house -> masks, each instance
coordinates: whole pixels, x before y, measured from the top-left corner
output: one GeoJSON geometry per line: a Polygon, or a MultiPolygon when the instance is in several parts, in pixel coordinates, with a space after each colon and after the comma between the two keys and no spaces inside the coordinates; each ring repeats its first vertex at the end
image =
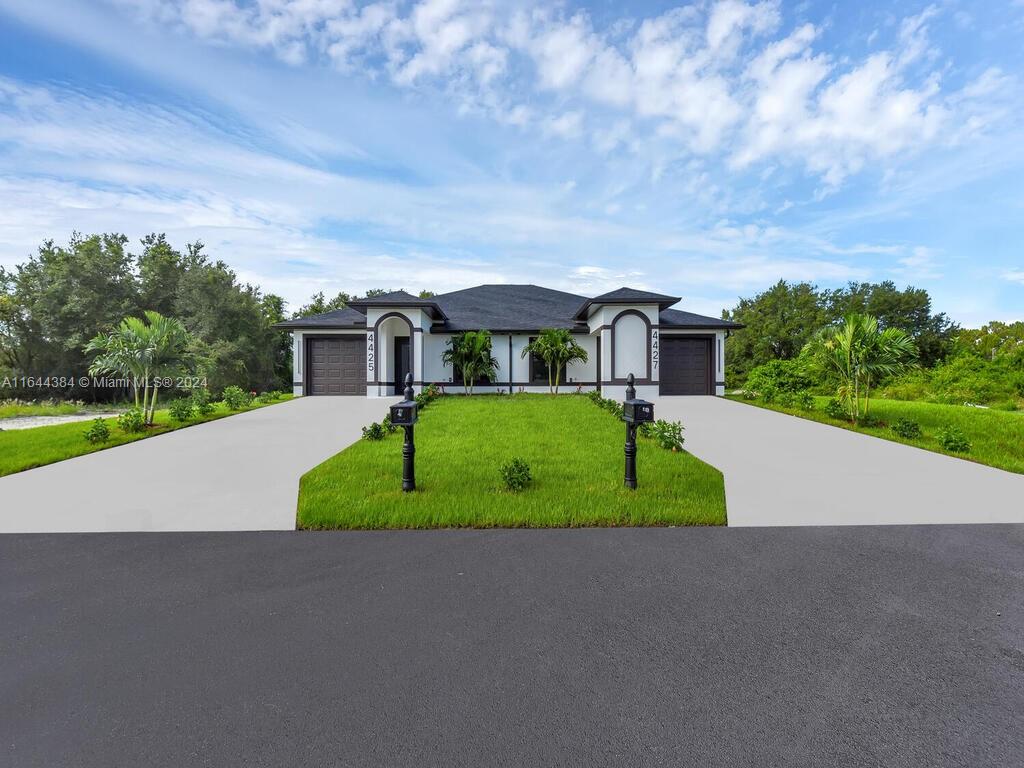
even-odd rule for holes
{"type": "Polygon", "coordinates": [[[352,302],[343,309],[282,322],[275,326],[293,333],[294,395],[341,395],[385,397],[401,394],[406,373],[412,373],[416,388],[432,383],[447,385],[450,391],[461,391],[461,374],[441,361],[450,336],[464,331],[486,329],[493,333],[493,355],[499,362],[497,381],[475,383],[474,392],[547,392],[547,368],[543,361],[521,353],[542,328],[567,328],[588,353],[588,362],[569,364],[561,379],[569,390],[599,388],[608,398],[623,399],[627,374],[634,373],[638,397],[724,394],[724,347],[727,336],[738,324],[671,308],[680,298],[625,287],[591,298],[532,285],[483,285],[423,299],[401,291],[352,302]]]}

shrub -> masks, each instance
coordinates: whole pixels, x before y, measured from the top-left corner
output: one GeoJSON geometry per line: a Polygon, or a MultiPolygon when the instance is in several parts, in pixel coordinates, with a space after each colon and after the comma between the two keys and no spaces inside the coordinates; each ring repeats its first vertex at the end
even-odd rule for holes
{"type": "Polygon", "coordinates": [[[419,394],[415,395],[414,400],[417,404],[420,410],[424,409],[441,396],[441,392],[436,384],[430,384],[423,388],[419,394]]]}
{"type": "Polygon", "coordinates": [[[256,396],[255,400],[258,404],[265,405],[273,403],[277,399],[272,392],[265,392],[256,396]]]}
{"type": "Polygon", "coordinates": [[[132,408],[119,415],[117,420],[119,428],[126,433],[137,433],[142,431],[145,427],[145,422],[143,412],[138,408],[132,408]]]}
{"type": "Polygon", "coordinates": [[[199,416],[208,416],[214,412],[215,406],[211,401],[211,397],[209,391],[205,389],[196,389],[191,392],[190,398],[193,406],[196,412],[199,416]]]}
{"type": "Polygon", "coordinates": [[[966,453],[970,451],[971,447],[971,443],[965,434],[958,428],[952,425],[948,425],[939,429],[936,435],[939,444],[946,450],[957,453],[966,453]]]}
{"type": "Polygon", "coordinates": [[[177,422],[181,423],[187,421],[193,417],[195,413],[195,407],[191,399],[185,398],[180,398],[172,401],[169,406],[169,412],[172,419],[177,422]]]}
{"type": "Polygon", "coordinates": [[[827,403],[824,410],[826,415],[832,419],[841,420],[850,420],[850,415],[846,407],[836,398],[832,398],[827,403]]]}
{"type": "Polygon", "coordinates": [[[814,410],[815,404],[814,398],[809,391],[802,391],[792,395],[792,405],[801,410],[806,411],[814,410]]]}
{"type": "Polygon", "coordinates": [[[745,390],[750,390],[760,395],[768,402],[784,393],[795,393],[806,389],[813,383],[807,374],[803,363],[798,360],[783,360],[779,359],[757,366],[750,371],[744,386],[745,390]]]}
{"type": "Polygon", "coordinates": [[[230,410],[239,410],[249,405],[251,401],[251,394],[246,392],[239,387],[233,385],[227,387],[223,390],[222,397],[224,402],[230,410]]]}
{"type": "Polygon", "coordinates": [[[97,418],[92,421],[88,430],[83,433],[84,438],[91,444],[98,444],[106,442],[110,436],[110,431],[106,421],[102,418],[97,418]]]}
{"type": "Polygon", "coordinates": [[[387,430],[382,424],[374,422],[367,427],[362,427],[362,438],[368,440],[381,440],[388,434],[387,430]]]}
{"type": "Polygon", "coordinates": [[[529,465],[523,459],[516,457],[502,464],[499,469],[500,474],[507,490],[513,492],[517,492],[522,490],[531,482],[532,478],[529,465]]]}
{"type": "Polygon", "coordinates": [[[397,431],[399,427],[391,422],[390,413],[388,413],[384,418],[381,423],[381,425],[387,434],[392,434],[397,431]]]}
{"type": "Polygon", "coordinates": [[[682,433],[684,428],[680,422],[669,422],[663,419],[659,419],[653,423],[652,429],[654,438],[662,448],[669,450],[679,450],[683,447],[684,441],[682,433]]]}
{"type": "Polygon", "coordinates": [[[922,436],[922,431],[919,423],[913,419],[905,418],[899,418],[892,425],[892,431],[898,436],[905,439],[920,439],[922,436]]]}

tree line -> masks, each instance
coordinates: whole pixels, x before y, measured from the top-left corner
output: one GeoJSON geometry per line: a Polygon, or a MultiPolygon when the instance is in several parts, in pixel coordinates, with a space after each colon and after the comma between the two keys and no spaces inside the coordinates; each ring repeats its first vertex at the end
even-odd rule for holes
{"type": "MultiPolygon", "coordinates": [[[[213,392],[231,385],[260,391],[290,387],[291,348],[286,335],[271,327],[285,318],[285,301],[279,296],[261,291],[259,287],[240,283],[236,274],[223,261],[208,258],[201,242],[188,244],[184,252],[175,249],[161,233],[142,238],[140,252],[131,253],[126,235],[114,234],[84,236],[75,233],[65,247],[47,239],[30,259],[12,269],[0,269],[0,374],[12,377],[86,377],[92,357],[84,350],[90,340],[115,328],[125,317],[142,317],[147,310],[180,320],[191,336],[189,352],[213,392]]],[[[59,392],[16,386],[5,390],[0,396],[36,398],[51,396],[101,400],[124,394],[77,386],[59,392]]]]}
{"type": "MultiPolygon", "coordinates": [[[[726,347],[727,387],[753,391],[766,388],[830,390],[839,380],[860,384],[850,371],[840,374],[840,363],[850,368],[857,356],[845,355],[830,366],[814,365],[824,358],[819,338],[824,331],[837,338],[843,333],[853,338],[877,339],[890,330],[904,332],[915,350],[913,366],[867,365],[875,369],[868,389],[888,398],[956,404],[972,403],[1012,409],[1024,407],[1024,322],[1006,323],[992,322],[978,329],[962,329],[941,312],[934,312],[928,291],[912,287],[898,289],[893,282],[851,283],[840,289],[820,289],[812,284],[780,282],[751,298],[740,299],[736,307],[723,313],[722,317],[746,325],[733,333],[726,347]],[[858,324],[873,322],[878,332],[864,333],[858,324]]],[[[859,343],[842,345],[845,352],[864,346],[859,343]]]]}
{"type": "Polygon", "coordinates": [[[943,313],[932,312],[931,299],[927,290],[911,287],[901,290],[891,281],[876,283],[851,283],[839,289],[821,289],[807,282],[792,283],[781,280],[769,289],[750,298],[741,298],[735,307],[722,313],[722,318],[744,324],[744,328],[733,332],[726,348],[729,386],[741,386],[754,368],[772,360],[796,359],[821,328],[839,324],[852,313],[876,317],[880,329],[897,328],[907,332],[916,343],[921,366],[928,368],[945,359],[951,352],[960,328],[943,313]]]}

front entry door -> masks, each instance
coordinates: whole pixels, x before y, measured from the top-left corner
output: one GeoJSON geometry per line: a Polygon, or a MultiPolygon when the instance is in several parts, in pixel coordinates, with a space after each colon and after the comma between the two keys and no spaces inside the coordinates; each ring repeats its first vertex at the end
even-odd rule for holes
{"type": "Polygon", "coordinates": [[[395,375],[394,384],[395,388],[394,393],[397,396],[401,396],[404,390],[406,375],[411,372],[411,341],[410,337],[396,337],[394,347],[394,367],[395,375]]]}

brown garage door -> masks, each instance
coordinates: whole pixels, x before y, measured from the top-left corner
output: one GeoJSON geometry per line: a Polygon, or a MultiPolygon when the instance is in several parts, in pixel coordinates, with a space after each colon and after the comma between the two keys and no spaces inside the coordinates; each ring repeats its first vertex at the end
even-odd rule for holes
{"type": "Polygon", "coordinates": [[[670,337],[662,335],[660,342],[661,361],[660,380],[660,395],[704,395],[713,394],[711,372],[711,343],[709,339],[701,338],[670,337]]]}
{"type": "Polygon", "coordinates": [[[307,346],[308,362],[308,378],[306,395],[346,395],[350,396],[366,394],[365,374],[366,368],[366,341],[362,335],[310,338],[307,346]]]}

